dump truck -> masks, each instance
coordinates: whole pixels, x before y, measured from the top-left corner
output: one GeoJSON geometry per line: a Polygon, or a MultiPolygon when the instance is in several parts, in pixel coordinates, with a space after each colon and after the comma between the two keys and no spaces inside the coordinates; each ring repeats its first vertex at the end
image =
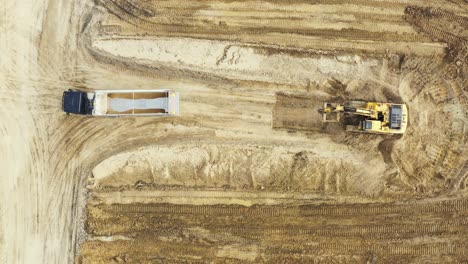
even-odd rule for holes
{"type": "Polygon", "coordinates": [[[343,104],[337,103],[324,103],[323,108],[318,110],[322,117],[322,122],[342,122],[346,127],[346,131],[353,132],[384,134],[402,134],[406,131],[408,120],[408,112],[406,104],[386,103],[377,102],[355,101],[351,101],[343,104]]]}
{"type": "Polygon", "coordinates": [[[175,116],[179,115],[179,93],[168,90],[97,90],[93,92],[88,92],[71,89],[63,93],[62,102],[62,109],[65,113],[70,114],[101,116],[175,116]]]}

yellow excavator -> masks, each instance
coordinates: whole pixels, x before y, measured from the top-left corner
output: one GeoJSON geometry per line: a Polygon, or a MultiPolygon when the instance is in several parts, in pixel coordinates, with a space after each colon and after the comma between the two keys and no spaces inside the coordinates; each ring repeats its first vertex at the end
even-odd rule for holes
{"type": "Polygon", "coordinates": [[[408,112],[405,104],[384,103],[359,101],[351,101],[344,104],[334,103],[324,103],[323,108],[318,110],[322,116],[323,122],[343,122],[346,126],[346,131],[366,133],[385,134],[402,134],[406,131],[408,119],[408,112]]]}

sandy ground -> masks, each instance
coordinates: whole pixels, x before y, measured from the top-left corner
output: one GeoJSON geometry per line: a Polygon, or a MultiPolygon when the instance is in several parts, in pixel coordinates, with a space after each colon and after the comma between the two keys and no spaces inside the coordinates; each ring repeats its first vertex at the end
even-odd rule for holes
{"type": "Polygon", "coordinates": [[[3,172],[2,183],[2,251],[1,258],[4,263],[63,263],[72,262],[76,244],[76,232],[75,225],[77,221],[75,204],[78,200],[79,178],[80,165],[73,158],[77,153],[67,145],[65,132],[60,128],[65,122],[60,111],[60,91],[72,83],[74,63],[76,52],[77,26],[79,18],[79,8],[72,2],[46,1],[16,1],[2,3],[1,8],[2,17],[1,32],[1,47],[3,51],[0,74],[1,84],[1,167],[3,172]]]}
{"type": "MultiPolygon", "coordinates": [[[[268,3],[205,2],[182,5],[169,2],[130,3],[121,1],[99,1],[112,15],[103,14],[101,23],[89,28],[88,48],[98,61],[117,64],[117,72],[129,67],[146,76],[155,74],[162,78],[191,80],[176,87],[182,94],[182,116],[176,126],[168,126],[155,137],[162,138],[157,145],[132,148],[103,160],[93,170],[88,182],[92,197],[88,200],[88,242],[84,243],[80,262],[129,261],[240,261],[267,262],[273,259],[289,261],[310,261],[311,253],[316,261],[331,262],[394,261],[404,259],[408,262],[463,260],[464,250],[443,251],[448,247],[464,248],[459,239],[466,231],[465,223],[461,223],[460,230],[442,231],[436,235],[430,232],[444,221],[459,221],[453,216],[427,223],[427,229],[415,230],[411,225],[421,219],[440,219],[437,215],[404,215],[403,211],[389,209],[391,213],[407,219],[401,227],[396,227],[384,203],[462,195],[466,187],[466,83],[463,79],[465,72],[466,15],[455,6],[434,5],[433,11],[408,6],[404,2],[386,4],[362,0],[359,7],[328,4],[307,5],[301,2],[284,5],[280,2],[268,3]],[[316,111],[323,101],[343,99],[406,102],[410,108],[410,126],[403,138],[346,134],[338,127],[322,125],[316,111]],[[354,204],[350,207],[382,201],[372,215],[390,226],[376,226],[373,218],[353,219],[338,218],[336,223],[327,222],[321,226],[301,226],[309,220],[290,217],[300,204],[354,204]],[[354,224],[373,230],[357,234],[344,234],[320,233],[338,226],[352,229],[354,224]],[[238,220],[249,207],[263,211],[280,210],[274,221],[269,214],[238,220]],[[456,50],[452,58],[447,57],[447,47],[456,50]],[[396,232],[403,234],[399,238],[383,237],[396,232]],[[395,245],[384,252],[378,245],[395,245]],[[174,138],[177,133],[192,133],[196,134],[174,138]],[[280,247],[274,247],[276,239],[283,242],[280,247]],[[356,241],[367,241],[368,248],[356,241]],[[444,31],[448,23],[453,30],[444,31]],[[267,24],[257,18],[268,18],[267,24]],[[238,212],[235,206],[246,206],[238,212]],[[302,230],[303,237],[293,231],[302,230]],[[250,234],[249,225],[256,230],[250,234]],[[344,241],[351,246],[338,245],[344,241]]],[[[428,202],[407,205],[410,210],[432,205],[428,202]]],[[[329,217],[325,209],[322,217],[329,217]]]]}
{"type": "Polygon", "coordinates": [[[304,1],[136,1],[110,0],[67,2],[42,0],[31,3],[22,1],[4,3],[0,8],[0,47],[5,52],[0,61],[1,161],[1,262],[6,263],[73,263],[219,261],[244,262],[295,261],[391,263],[403,259],[408,263],[466,261],[466,199],[468,164],[467,131],[468,17],[466,1],[318,1],[311,3],[304,1]],[[181,116],[176,118],[94,118],[64,115],[60,108],[62,92],[68,88],[95,89],[172,89],[181,93],[181,116]],[[324,99],[394,101],[406,103],[410,110],[410,123],[407,133],[400,137],[346,134],[341,128],[321,125],[314,113],[324,99]]]}
{"type": "Polygon", "coordinates": [[[466,253],[466,242],[459,236],[465,233],[466,219],[462,216],[453,217],[449,222],[444,222],[443,212],[447,210],[456,210],[465,215],[467,202],[448,200],[439,202],[430,202],[422,204],[379,204],[327,206],[254,206],[250,207],[222,205],[214,206],[199,206],[164,204],[138,204],[100,205],[89,207],[88,222],[88,231],[95,238],[86,243],[83,248],[85,261],[104,262],[110,259],[123,262],[206,262],[223,260],[236,263],[249,262],[293,262],[308,263],[312,261],[330,263],[338,261],[349,263],[381,262],[388,263],[396,261],[419,263],[437,259],[442,262],[449,262],[455,256],[459,256],[463,259],[466,253]]]}

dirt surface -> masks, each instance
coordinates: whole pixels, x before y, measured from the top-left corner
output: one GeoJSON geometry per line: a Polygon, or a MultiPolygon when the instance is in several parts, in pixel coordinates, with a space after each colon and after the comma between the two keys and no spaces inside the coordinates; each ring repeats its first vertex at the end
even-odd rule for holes
{"type": "Polygon", "coordinates": [[[87,231],[95,238],[85,243],[83,250],[83,259],[99,262],[105,262],[111,259],[132,262],[211,262],[243,262],[247,261],[264,262],[302,262],[309,263],[313,261],[325,262],[364,263],[371,261],[394,263],[399,262],[423,262],[429,260],[437,262],[466,261],[466,217],[468,202],[464,199],[436,202],[401,204],[391,204],[385,203],[360,205],[284,206],[254,206],[250,207],[221,205],[201,206],[165,204],[122,204],[89,206],[87,231]],[[451,215],[448,221],[447,212],[457,211],[456,215],[451,215]],[[111,242],[105,240],[109,235],[113,238],[111,242]]]}
{"type": "Polygon", "coordinates": [[[0,44],[3,54],[0,64],[0,130],[1,176],[0,261],[4,263],[92,263],[269,262],[292,263],[467,263],[468,163],[467,131],[468,117],[468,2],[459,0],[449,1],[364,0],[296,1],[267,0],[263,1],[135,1],[117,0],[71,1],[42,0],[33,2],[17,1],[0,5],[0,44]],[[180,93],[181,117],[144,117],[100,118],[66,115],[60,110],[62,92],[70,88],[91,91],[97,89],[171,89],[180,93]],[[403,136],[389,136],[346,133],[340,125],[322,123],[317,110],[326,101],[366,100],[408,104],[409,127],[403,136]]]}

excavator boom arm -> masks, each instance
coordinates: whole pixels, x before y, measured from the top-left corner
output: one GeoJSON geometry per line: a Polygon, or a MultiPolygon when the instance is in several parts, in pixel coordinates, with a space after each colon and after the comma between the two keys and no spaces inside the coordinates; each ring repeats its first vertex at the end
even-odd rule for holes
{"type": "Polygon", "coordinates": [[[330,122],[339,121],[339,117],[338,116],[340,113],[344,113],[356,115],[367,116],[372,116],[373,114],[372,110],[367,109],[363,108],[355,108],[340,104],[333,105],[329,103],[325,103],[323,108],[318,110],[323,116],[323,120],[327,122],[330,122]],[[336,113],[337,117],[337,119],[335,120],[330,120],[326,115],[330,113],[336,113]]]}

